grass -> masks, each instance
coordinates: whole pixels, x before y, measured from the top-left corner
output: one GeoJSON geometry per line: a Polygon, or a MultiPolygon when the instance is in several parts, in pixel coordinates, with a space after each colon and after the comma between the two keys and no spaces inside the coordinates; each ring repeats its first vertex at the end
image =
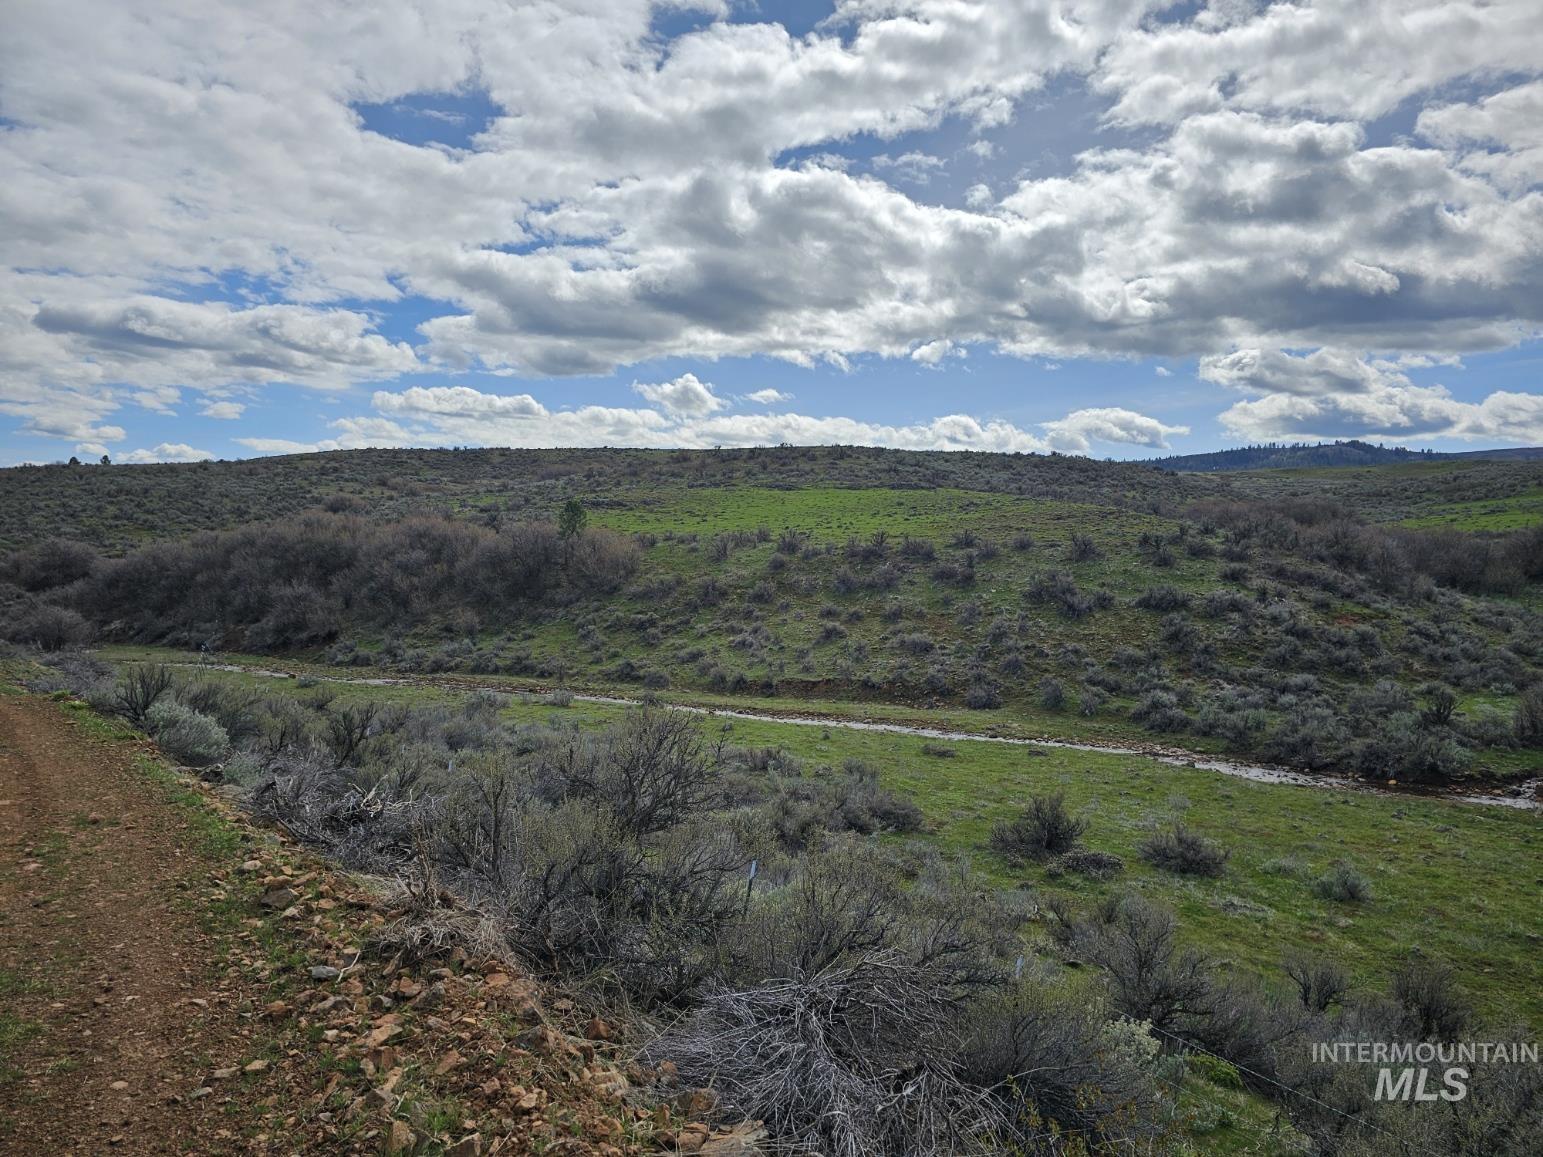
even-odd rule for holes
{"type": "Polygon", "coordinates": [[[1525,529],[1543,523],[1543,487],[1533,487],[1520,493],[1496,499],[1486,498],[1438,505],[1418,515],[1400,520],[1401,525],[1422,528],[1442,528],[1473,531],[1503,531],[1525,529]]]}
{"type": "MultiPolygon", "coordinates": [[[[929,821],[925,841],[952,856],[966,857],[992,886],[1069,894],[1086,903],[1117,888],[1131,888],[1175,907],[1188,940],[1220,962],[1278,976],[1280,959],[1294,949],[1316,949],[1344,964],[1364,986],[1381,988],[1399,960],[1416,951],[1452,961],[1483,1012],[1543,1026],[1543,940],[1536,922],[1536,885],[1543,876],[1543,824],[1536,813],[1429,799],[1256,783],[1139,756],[1016,747],[970,740],[943,740],[738,719],[708,718],[703,726],[736,745],[782,747],[813,765],[835,768],[852,758],[878,768],[883,784],[915,799],[929,821]],[[1033,795],[1064,793],[1069,808],[1091,820],[1085,846],[1121,856],[1127,866],[1123,877],[1100,884],[1068,876],[1052,881],[1041,867],[1014,869],[986,848],[991,828],[1033,795]],[[1233,850],[1227,870],[1218,880],[1180,878],[1147,866],[1137,852],[1148,833],[1177,819],[1233,850]],[[1313,880],[1344,858],[1371,880],[1374,899],[1361,905],[1344,905],[1315,896],[1313,880]],[[953,759],[927,755],[923,747],[953,752],[953,759]]],[[[596,727],[616,719],[626,708],[582,701],[563,708],[515,699],[506,711],[511,721],[596,727]]],[[[453,687],[337,685],[338,700],[377,698],[410,703],[453,703],[460,693],[453,687]]],[[[305,694],[294,682],[210,672],[273,692],[305,694]]]]}

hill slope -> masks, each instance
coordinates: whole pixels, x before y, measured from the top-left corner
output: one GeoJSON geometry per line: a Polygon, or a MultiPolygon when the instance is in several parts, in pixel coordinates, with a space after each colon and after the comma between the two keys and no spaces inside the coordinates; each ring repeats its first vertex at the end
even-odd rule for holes
{"type": "Polygon", "coordinates": [[[1371,466],[1457,459],[1528,460],[1543,458],[1543,448],[1531,447],[1455,452],[1419,451],[1397,446],[1390,447],[1356,440],[1314,444],[1271,444],[1243,447],[1214,452],[1175,456],[1151,460],[1151,464],[1170,471],[1189,473],[1211,473],[1252,470],[1371,466]]]}

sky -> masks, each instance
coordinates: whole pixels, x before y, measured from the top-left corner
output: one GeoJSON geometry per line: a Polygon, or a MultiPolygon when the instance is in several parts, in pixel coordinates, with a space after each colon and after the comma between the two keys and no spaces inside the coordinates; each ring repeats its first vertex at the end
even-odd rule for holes
{"type": "Polygon", "coordinates": [[[1536,0],[1315,0],[1163,4],[1160,0],[399,0],[59,1],[8,8],[0,66],[0,465],[65,460],[180,461],[373,446],[718,446],[833,443],[1147,457],[1251,443],[1351,438],[1449,450],[1543,442],[1543,24],[1536,0]]]}

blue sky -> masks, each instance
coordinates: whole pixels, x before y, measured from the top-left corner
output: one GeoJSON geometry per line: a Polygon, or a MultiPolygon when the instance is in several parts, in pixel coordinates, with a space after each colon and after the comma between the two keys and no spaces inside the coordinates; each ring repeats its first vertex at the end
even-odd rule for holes
{"type": "Polygon", "coordinates": [[[1470,12],[1445,3],[1012,3],[696,3],[568,1],[534,10],[492,5],[423,16],[405,2],[353,17],[321,7],[266,23],[242,4],[212,2],[196,21],[160,4],[95,5],[85,20],[29,11],[0,52],[0,148],[15,179],[0,206],[0,464],[109,454],[117,461],[181,460],[374,445],[700,445],[835,441],[1146,457],[1260,441],[1354,437],[1447,449],[1543,443],[1538,334],[1542,322],[1543,30],[1521,0],[1470,12]]]}

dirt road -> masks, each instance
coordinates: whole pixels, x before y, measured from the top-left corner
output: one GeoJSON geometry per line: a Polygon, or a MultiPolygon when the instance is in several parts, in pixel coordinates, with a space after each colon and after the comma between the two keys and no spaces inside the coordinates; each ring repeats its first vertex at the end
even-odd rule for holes
{"type": "Polygon", "coordinates": [[[620,1096],[635,1081],[657,1079],[627,1061],[627,1051],[571,1000],[558,1000],[503,959],[473,959],[457,948],[411,960],[368,951],[378,930],[404,914],[365,885],[269,830],[258,828],[157,758],[151,745],[76,704],[0,691],[0,1155],[177,1154],[453,1154],[464,1157],[560,1151],[573,1157],[627,1157],[695,1133],[702,1153],[753,1153],[738,1130],[713,1137],[707,1125],[620,1096]]]}
{"type": "Polygon", "coordinates": [[[245,995],[215,970],[210,936],[199,926],[199,897],[213,867],[195,849],[188,814],[167,804],[163,790],[134,765],[131,749],[97,740],[49,700],[0,698],[0,1153],[215,1152],[227,1140],[188,1099],[213,1058],[245,1054],[253,1048],[234,1006],[245,995]]]}

